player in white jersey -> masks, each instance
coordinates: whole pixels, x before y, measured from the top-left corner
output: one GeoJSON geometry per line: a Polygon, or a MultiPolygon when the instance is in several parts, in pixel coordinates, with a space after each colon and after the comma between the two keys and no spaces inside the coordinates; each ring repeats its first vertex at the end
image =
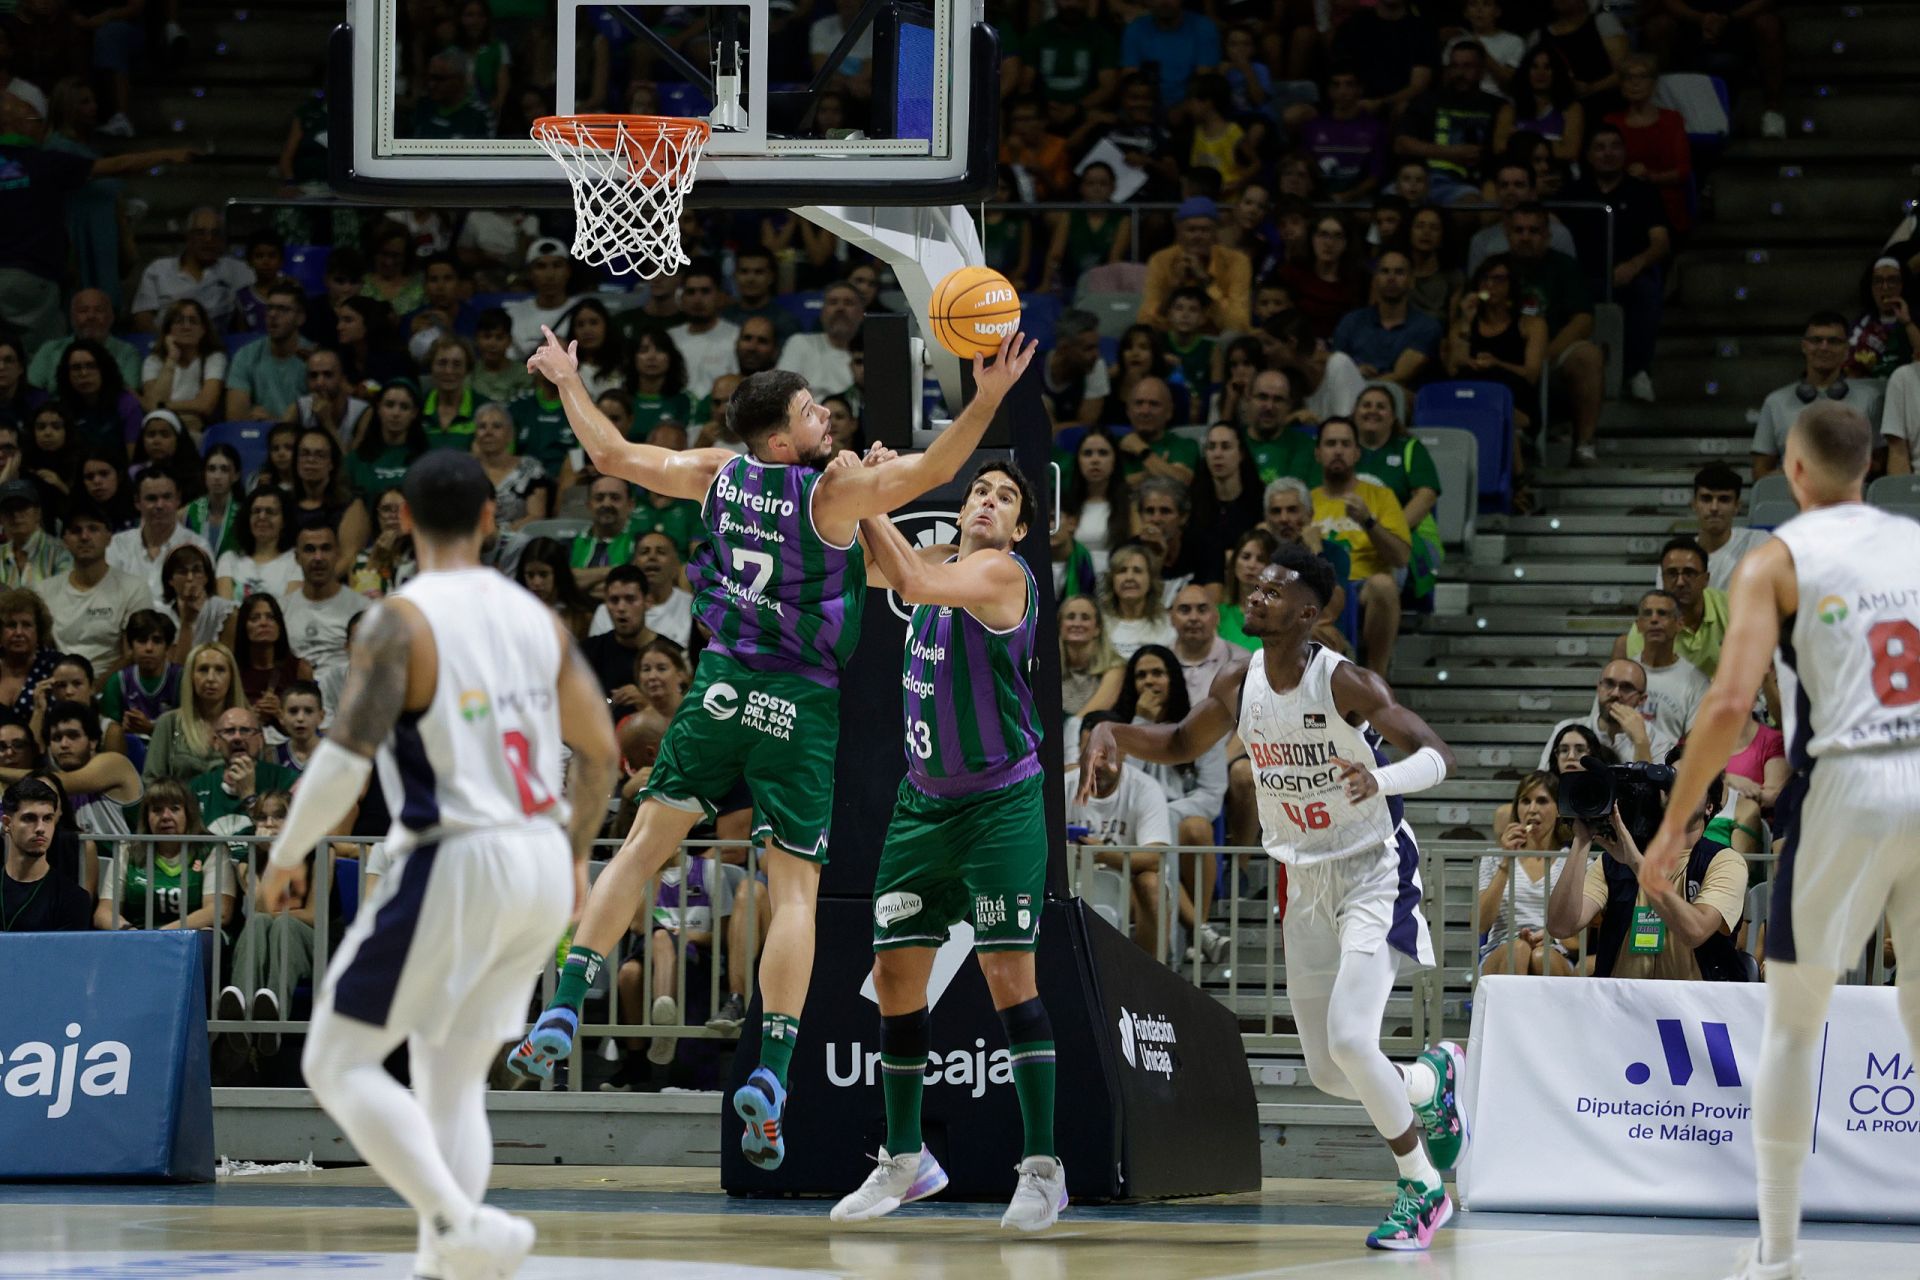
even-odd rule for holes
{"type": "Polygon", "coordinates": [[[1761,1241],[1743,1258],[1734,1280],[1796,1280],[1800,1176],[1814,1124],[1814,1067],[1831,992],[1840,975],[1859,962],[1883,914],[1902,957],[1897,1004],[1910,1041],[1920,1045],[1920,851],[1913,834],[1920,821],[1920,523],[1864,505],[1861,493],[1875,437],[1867,418],[1849,406],[1824,400],[1803,410],[1788,434],[1782,466],[1801,512],[1739,561],[1731,583],[1729,621],[1715,678],[1696,715],[1662,826],[1641,863],[1641,883],[1664,886],[1688,853],[1683,816],[1697,812],[1710,784],[1724,768],[1770,663],[1777,663],[1793,777],[1775,812],[1790,814],[1773,893],[1767,940],[1767,1013],[1752,1105],[1761,1241]]]}
{"type": "Polygon", "coordinates": [[[377,761],[394,820],[387,840],[396,862],[354,921],[319,990],[303,1061],[307,1084],[362,1156],[420,1215],[416,1276],[439,1280],[510,1276],[533,1244],[532,1224],[482,1205],[493,1152],[485,1106],[486,1073],[505,1042],[521,1034],[537,975],[585,895],[585,858],[603,815],[618,752],[599,682],[555,617],[536,598],[478,561],[482,540],[493,531],[493,486],[471,455],[436,450],[412,464],[403,482],[403,527],[413,534],[421,574],[369,613],[354,637],[349,675],[329,734],[310,760],[259,890],[262,910],[287,905],[306,855],[349,815],[377,761]],[[396,1083],[381,1064],[403,1041],[409,1045],[413,1092],[396,1083]],[[563,741],[573,752],[564,788],[559,759],[563,741]]]}
{"type": "Polygon", "coordinates": [[[1329,1094],[1360,1101],[1392,1151],[1400,1173],[1398,1193],[1385,1221],[1366,1238],[1369,1248],[1423,1250],[1454,1211],[1438,1171],[1454,1166],[1469,1134],[1458,1094],[1465,1066],[1459,1047],[1443,1042],[1403,1068],[1389,1061],[1378,1044],[1382,1019],[1401,959],[1423,968],[1435,962],[1420,904],[1419,854],[1397,797],[1437,785],[1452,766],[1452,753],[1422,718],[1398,704],[1385,680],[1311,640],[1335,586],[1328,563],[1297,544],[1283,544],[1244,603],[1246,633],[1263,640],[1259,661],[1224,672],[1190,714],[1176,726],[1100,724],[1081,755],[1082,803],[1117,751],[1164,764],[1188,763],[1238,729],[1254,766],[1263,843],[1269,855],[1290,866],[1284,936],[1288,992],[1312,1081],[1329,1094]],[[1409,755],[1391,765],[1379,748],[1383,738],[1409,755]]]}

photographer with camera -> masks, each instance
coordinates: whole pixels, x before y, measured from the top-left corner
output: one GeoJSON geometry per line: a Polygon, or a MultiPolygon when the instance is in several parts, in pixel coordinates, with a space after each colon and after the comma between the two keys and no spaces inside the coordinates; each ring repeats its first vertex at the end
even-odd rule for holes
{"type": "Polygon", "coordinates": [[[1600,920],[1594,976],[1638,979],[1748,981],[1751,975],[1731,936],[1742,918],[1748,873],[1742,854],[1705,836],[1707,823],[1721,808],[1725,784],[1715,781],[1702,806],[1689,816],[1685,834],[1692,852],[1666,885],[1643,891],[1639,880],[1643,849],[1658,829],[1676,772],[1666,764],[1596,765],[1561,775],[1559,809],[1574,819],[1571,867],[1584,868],[1584,875],[1567,874],[1557,880],[1547,906],[1547,929],[1554,936],[1573,935],[1600,920]],[[1605,856],[1589,862],[1590,851],[1597,843],[1605,856]]]}

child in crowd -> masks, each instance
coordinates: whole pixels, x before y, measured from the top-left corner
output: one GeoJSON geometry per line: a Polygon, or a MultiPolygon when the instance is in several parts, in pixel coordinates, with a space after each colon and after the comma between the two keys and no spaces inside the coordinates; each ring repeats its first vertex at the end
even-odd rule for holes
{"type": "Polygon", "coordinates": [[[523,362],[509,358],[511,343],[511,319],[503,309],[493,308],[480,312],[473,341],[478,362],[470,374],[470,384],[476,398],[505,403],[532,387],[532,380],[523,362]]]}
{"type": "Polygon", "coordinates": [[[280,714],[279,719],[286,738],[271,749],[271,757],[274,762],[296,772],[302,771],[320,744],[321,737],[320,728],[324,715],[321,691],[317,683],[310,680],[299,680],[288,685],[279,696],[280,714]]]}
{"type": "Polygon", "coordinates": [[[179,706],[182,666],[167,659],[177,631],[172,619],[154,609],[140,609],[130,615],[123,629],[124,664],[107,679],[102,695],[102,714],[120,722],[128,738],[129,757],[138,768],[143,765],[154,723],[165,712],[179,706]]]}
{"type": "Polygon", "coordinates": [[[1167,305],[1168,327],[1168,344],[1177,360],[1186,383],[1199,398],[1212,383],[1215,340],[1201,332],[1206,323],[1209,300],[1205,292],[1194,286],[1185,286],[1173,291],[1167,305]]]}

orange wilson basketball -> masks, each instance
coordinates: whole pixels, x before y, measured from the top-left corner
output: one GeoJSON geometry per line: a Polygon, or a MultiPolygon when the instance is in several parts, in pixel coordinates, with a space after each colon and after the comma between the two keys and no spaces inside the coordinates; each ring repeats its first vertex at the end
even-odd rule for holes
{"type": "Polygon", "coordinates": [[[970,266],[957,269],[940,280],[933,291],[929,314],[930,328],[935,342],[964,360],[976,354],[991,358],[1004,338],[1018,331],[1022,306],[1015,289],[1003,275],[986,266],[970,266]]]}

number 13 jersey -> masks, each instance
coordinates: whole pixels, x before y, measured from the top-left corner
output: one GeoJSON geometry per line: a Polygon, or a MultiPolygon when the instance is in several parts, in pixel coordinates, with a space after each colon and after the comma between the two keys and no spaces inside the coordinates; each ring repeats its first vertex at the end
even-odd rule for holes
{"type": "Polygon", "coordinates": [[[856,541],[839,547],[822,538],[813,524],[812,501],[824,472],[809,467],[762,463],[744,455],[720,466],[702,502],[702,519],[708,536],[688,565],[696,615],[712,636],[710,648],[727,654],[751,670],[789,672],[833,689],[856,646],[867,589],[864,554],[856,541]]]}
{"type": "Polygon", "coordinates": [[[1299,684],[1291,691],[1275,691],[1268,682],[1263,654],[1255,654],[1243,683],[1238,729],[1252,764],[1264,847],[1271,857],[1291,865],[1308,865],[1381,849],[1394,840],[1401,823],[1400,799],[1376,793],[1356,804],[1346,798],[1335,756],[1362,765],[1383,764],[1378,737],[1366,724],[1350,726],[1337,710],[1331,686],[1334,671],[1347,659],[1317,643],[1312,645],[1299,684]]]}
{"type": "Polygon", "coordinates": [[[394,594],[419,610],[432,633],[437,661],[436,689],[426,709],[402,712],[376,760],[393,820],[388,842],[396,855],[425,841],[474,830],[524,826],[533,820],[564,826],[569,818],[562,783],[557,685],[563,654],[554,616],[537,598],[490,567],[421,574],[394,594]]]}
{"type": "Polygon", "coordinates": [[[1814,758],[1914,742],[1920,733],[1920,523],[1864,504],[1849,503],[1802,513],[1774,531],[1792,554],[1798,585],[1798,608],[1779,641],[1778,669],[1790,763],[1802,769],[1814,758]]]}

